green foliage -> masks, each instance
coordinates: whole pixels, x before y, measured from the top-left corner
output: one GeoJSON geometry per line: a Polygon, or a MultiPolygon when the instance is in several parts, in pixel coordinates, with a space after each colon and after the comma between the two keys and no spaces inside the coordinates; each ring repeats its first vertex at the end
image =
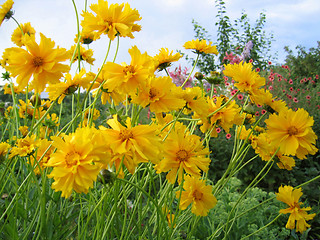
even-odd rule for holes
{"type": "MultiPolygon", "coordinates": [[[[218,229],[224,226],[228,219],[228,215],[240,196],[243,186],[241,180],[233,177],[223,189],[218,198],[218,202],[214,209],[209,213],[208,218],[202,218],[196,233],[197,239],[206,239],[211,231],[207,229],[218,229]]],[[[264,204],[262,204],[258,207],[242,216],[243,217],[236,218],[228,235],[228,239],[240,239],[254,232],[272,221],[278,214],[281,204],[278,200],[273,199],[264,204]]],[[[256,187],[251,189],[245,197],[237,207],[236,214],[238,215],[244,212],[266,200],[275,197],[275,193],[268,193],[256,187]]],[[[249,238],[250,239],[284,239],[290,235],[290,230],[285,229],[286,217],[282,217],[275,222],[275,223],[249,238]]],[[[221,229],[215,239],[223,239],[225,232],[221,229]]]]}
{"type": "MultiPolygon", "coordinates": [[[[218,14],[216,16],[217,20],[215,24],[217,27],[217,38],[212,41],[216,43],[219,54],[219,63],[215,62],[215,57],[212,55],[208,55],[202,54],[198,61],[198,67],[202,73],[207,74],[215,70],[224,63],[225,53],[229,53],[233,52],[240,56],[246,44],[251,40],[253,44],[250,54],[250,58],[253,59],[253,65],[262,69],[267,68],[267,62],[276,58],[270,54],[272,41],[274,41],[273,34],[267,33],[264,29],[266,21],[266,14],[261,11],[259,18],[256,20],[254,25],[251,25],[250,20],[247,14],[243,11],[240,17],[232,22],[228,16],[226,10],[225,2],[221,0],[216,0],[216,6],[218,10],[218,14]]],[[[212,40],[207,30],[194,20],[192,22],[195,33],[195,38],[208,40],[212,40]]],[[[185,57],[194,63],[195,59],[185,57]]]]}
{"type": "Polygon", "coordinates": [[[297,78],[312,77],[314,80],[316,75],[320,75],[320,41],[317,41],[317,46],[309,49],[309,51],[306,50],[306,48],[300,45],[296,47],[297,52],[295,56],[293,49],[292,51],[287,45],[285,48],[285,50],[288,54],[285,60],[285,63],[289,66],[291,70],[292,78],[296,79],[297,78]]]}

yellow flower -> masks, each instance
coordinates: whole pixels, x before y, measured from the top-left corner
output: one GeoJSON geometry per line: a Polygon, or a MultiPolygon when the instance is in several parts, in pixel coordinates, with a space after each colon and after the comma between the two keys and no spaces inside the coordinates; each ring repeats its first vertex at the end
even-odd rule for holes
{"type": "Polygon", "coordinates": [[[158,173],[165,172],[169,172],[166,177],[169,182],[174,184],[177,176],[180,184],[184,173],[185,172],[191,175],[199,178],[201,174],[201,170],[207,172],[211,161],[207,156],[209,152],[208,148],[204,148],[200,140],[199,136],[190,134],[186,129],[185,125],[179,125],[180,127],[177,125],[175,129],[171,131],[164,143],[164,157],[155,167],[158,173]]]}
{"type": "Polygon", "coordinates": [[[77,74],[75,74],[74,79],[68,72],[65,77],[66,81],[67,82],[62,82],[54,84],[50,84],[46,89],[48,93],[49,97],[49,99],[54,101],[58,98],[59,98],[58,102],[60,105],[66,95],[69,95],[74,93],[79,87],[80,86],[84,88],[88,88],[90,79],[85,78],[82,76],[86,73],[84,68],[77,74]]]}
{"type": "Polygon", "coordinates": [[[34,169],[35,174],[40,174],[42,170],[46,167],[46,164],[48,161],[49,160],[54,148],[51,147],[52,142],[47,140],[48,139],[41,139],[40,141],[39,139],[38,149],[37,147],[36,153],[30,156],[30,163],[31,165],[34,169]]]}
{"type": "Polygon", "coordinates": [[[234,124],[241,125],[243,121],[243,117],[240,113],[240,108],[234,100],[230,101],[228,105],[218,111],[217,111],[228,99],[224,96],[219,96],[221,97],[207,98],[207,106],[205,114],[199,116],[195,113],[195,118],[200,117],[202,122],[202,127],[201,125],[200,130],[204,133],[211,130],[211,137],[217,137],[216,127],[221,126],[227,133],[234,124]],[[208,115],[213,115],[209,117],[208,115]]]}
{"type": "Polygon", "coordinates": [[[206,98],[204,97],[204,93],[202,89],[198,87],[194,87],[190,88],[188,87],[183,90],[181,97],[183,99],[186,101],[186,105],[187,113],[189,113],[192,111],[191,110],[195,112],[199,115],[202,115],[207,112],[206,111],[207,105],[206,98]]]}
{"type": "Polygon", "coordinates": [[[160,160],[161,148],[161,140],[159,136],[157,136],[157,130],[155,126],[151,125],[143,125],[131,126],[131,121],[128,117],[125,122],[119,123],[117,115],[113,115],[113,119],[108,120],[107,123],[112,129],[108,129],[100,127],[105,137],[105,144],[109,145],[115,157],[110,161],[116,161],[117,172],[119,171],[119,167],[123,167],[119,163],[124,156],[126,160],[122,163],[126,166],[130,173],[134,173],[133,172],[138,163],[142,162],[146,162],[150,161],[155,164],[160,160]]]}
{"type": "Polygon", "coordinates": [[[131,61],[130,65],[125,64],[121,65],[111,62],[106,63],[103,68],[104,70],[104,74],[103,78],[107,80],[103,87],[110,92],[117,88],[120,92],[127,93],[135,92],[138,86],[142,83],[146,81],[149,76],[154,74],[154,63],[151,58],[147,53],[141,54],[140,50],[135,46],[128,50],[128,51],[131,56],[131,61]]]}
{"type": "Polygon", "coordinates": [[[106,147],[105,145],[98,136],[98,130],[91,128],[82,128],[75,131],[75,132],[68,135],[64,135],[63,138],[54,136],[52,145],[57,148],[57,151],[50,156],[50,158],[45,166],[48,167],[53,167],[52,171],[48,176],[54,180],[52,187],[56,191],[62,191],[62,197],[68,198],[71,194],[73,189],[78,193],[88,193],[89,188],[93,186],[93,182],[96,181],[97,177],[102,166],[107,163],[110,154],[106,151],[106,147]]]}
{"type": "MultiPolygon", "coordinates": [[[[89,44],[96,40],[97,40],[97,36],[95,34],[91,33],[87,33],[81,32],[80,37],[80,43],[85,44],[89,44]]],[[[78,41],[78,39],[79,37],[77,33],[76,36],[74,40],[76,44],[78,41]]]]}
{"type": "Polygon", "coordinates": [[[32,154],[37,147],[39,142],[39,140],[37,140],[35,135],[31,135],[21,139],[18,139],[15,144],[10,153],[9,157],[12,158],[18,155],[22,157],[25,156],[32,154]]]}
{"type": "Polygon", "coordinates": [[[136,9],[132,9],[128,3],[116,4],[112,4],[108,5],[108,2],[103,0],[98,0],[98,4],[91,4],[90,8],[95,14],[83,11],[82,15],[84,18],[81,24],[84,33],[94,33],[97,39],[102,34],[107,34],[110,39],[113,41],[117,34],[121,37],[127,37],[134,38],[131,32],[140,31],[142,27],[134,22],[142,20],[139,13],[136,9]]]}
{"type": "MultiPolygon", "coordinates": [[[[13,85],[13,87],[14,93],[18,94],[22,93],[20,94],[24,94],[26,93],[24,89],[21,89],[17,86],[12,83],[13,85]]],[[[3,86],[4,94],[8,94],[12,95],[12,91],[11,90],[10,84],[6,83],[4,87],[3,86]]]]}
{"type": "Polygon", "coordinates": [[[310,225],[306,223],[306,220],[310,220],[313,219],[316,214],[307,214],[306,210],[307,211],[311,210],[311,208],[309,207],[303,208],[299,207],[304,203],[300,202],[299,201],[300,196],[301,197],[303,193],[302,194],[301,188],[295,189],[294,190],[292,186],[283,186],[279,187],[279,193],[276,193],[276,199],[285,203],[289,206],[289,207],[285,209],[281,209],[279,212],[283,214],[291,213],[290,214],[288,221],[286,225],[286,228],[290,229],[294,229],[296,226],[296,230],[301,233],[305,231],[310,225]]]}
{"type": "Polygon", "coordinates": [[[5,156],[7,153],[10,147],[10,145],[8,143],[4,142],[0,142],[0,163],[4,160],[5,156]]]}
{"type": "Polygon", "coordinates": [[[212,41],[208,41],[210,42],[208,44],[206,40],[201,40],[197,39],[195,40],[189,41],[184,44],[183,47],[187,49],[191,49],[196,50],[196,53],[200,53],[213,54],[217,55],[218,53],[217,49],[215,45],[212,45],[212,41]]]}
{"type": "Polygon", "coordinates": [[[160,72],[161,71],[166,68],[170,66],[171,62],[174,62],[179,60],[182,56],[180,53],[177,53],[173,55],[173,51],[169,52],[169,49],[167,48],[162,48],[159,50],[159,54],[158,54],[155,56],[153,58],[156,63],[156,70],[157,68],[160,72]]]}
{"type": "Polygon", "coordinates": [[[308,113],[303,109],[299,109],[295,112],[289,108],[287,111],[282,111],[278,114],[272,114],[265,122],[267,126],[267,133],[269,136],[273,145],[280,147],[280,151],[285,155],[289,155],[296,156],[300,159],[305,159],[307,154],[315,154],[318,149],[314,146],[316,142],[317,137],[312,128],[314,122],[313,117],[310,117],[308,113]]]}
{"type": "Polygon", "coordinates": [[[24,138],[28,133],[29,131],[28,126],[21,126],[20,125],[19,130],[21,133],[24,138]]]}
{"type": "Polygon", "coordinates": [[[0,6],[0,27],[1,25],[5,18],[6,19],[10,19],[13,14],[13,11],[12,13],[11,9],[14,3],[13,0],[7,0],[5,3],[0,6]]]}
{"type": "MultiPolygon", "coordinates": [[[[81,45],[79,45],[80,51],[80,60],[82,60],[92,65],[95,60],[96,59],[92,57],[93,55],[93,50],[91,49],[86,49],[81,45]]],[[[75,53],[73,61],[74,62],[78,60],[79,52],[78,54],[78,49],[75,50],[76,46],[77,45],[73,45],[69,51],[71,56],[75,53]]]]}
{"type": "Polygon", "coordinates": [[[233,64],[224,65],[225,69],[223,72],[226,76],[231,77],[235,82],[235,87],[236,87],[242,92],[247,92],[250,94],[254,94],[261,87],[265,85],[265,78],[261,77],[258,72],[256,72],[253,68],[252,63],[240,62],[242,63],[236,64],[237,63],[233,64]]]}
{"type": "Polygon", "coordinates": [[[212,186],[205,184],[205,181],[194,177],[185,175],[185,180],[183,184],[183,188],[185,191],[176,191],[176,196],[178,199],[181,193],[179,208],[184,211],[191,203],[192,205],[191,211],[196,215],[199,216],[207,216],[210,209],[211,209],[217,204],[217,200],[212,193],[212,186]]]}
{"type": "Polygon", "coordinates": [[[4,68],[11,73],[13,77],[18,76],[16,80],[18,84],[20,89],[26,87],[31,77],[33,76],[33,79],[31,83],[31,89],[35,89],[35,92],[39,93],[43,91],[47,83],[56,83],[63,75],[63,73],[69,71],[69,66],[61,64],[60,62],[69,59],[69,53],[64,49],[59,47],[55,49],[54,48],[55,43],[40,33],[41,37],[41,41],[39,45],[30,37],[26,36],[25,47],[26,45],[27,50],[19,48],[12,48],[9,54],[8,65],[4,68]]]}
{"type": "Polygon", "coordinates": [[[182,89],[176,86],[172,81],[171,77],[153,77],[155,76],[145,79],[145,84],[141,85],[141,86],[135,95],[132,95],[132,102],[140,105],[143,107],[149,106],[151,111],[155,113],[168,112],[172,110],[176,110],[185,106],[185,101],[179,97],[181,95],[182,89]]]}
{"type": "Polygon", "coordinates": [[[106,102],[107,102],[111,103],[113,99],[113,104],[118,105],[119,103],[124,101],[126,97],[126,95],[120,92],[119,92],[118,88],[116,88],[112,91],[110,91],[106,88],[104,88],[104,85],[101,86],[100,91],[98,91],[100,86],[102,84],[107,80],[102,77],[105,76],[105,72],[104,67],[101,72],[97,78],[95,73],[91,72],[88,72],[85,77],[89,79],[87,80],[91,83],[96,78],[96,79],[94,83],[93,84],[92,89],[96,89],[92,91],[93,98],[94,96],[95,98],[98,93],[101,93],[101,100],[102,104],[106,104],[106,102]]]}
{"type": "Polygon", "coordinates": [[[20,25],[21,29],[19,27],[15,29],[12,35],[11,40],[14,43],[18,46],[20,47],[24,46],[25,36],[27,35],[33,38],[34,40],[35,36],[35,32],[36,33],[35,29],[31,26],[30,22],[20,25]]]}

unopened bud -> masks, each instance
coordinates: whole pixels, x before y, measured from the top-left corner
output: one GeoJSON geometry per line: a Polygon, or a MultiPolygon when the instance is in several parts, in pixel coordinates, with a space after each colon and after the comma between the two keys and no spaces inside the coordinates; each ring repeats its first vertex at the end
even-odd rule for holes
{"type": "Polygon", "coordinates": [[[32,95],[30,99],[31,104],[35,107],[39,106],[41,103],[41,99],[40,95],[32,95]]]}
{"type": "Polygon", "coordinates": [[[202,73],[198,72],[196,72],[194,76],[197,80],[202,80],[204,77],[202,73]]]}

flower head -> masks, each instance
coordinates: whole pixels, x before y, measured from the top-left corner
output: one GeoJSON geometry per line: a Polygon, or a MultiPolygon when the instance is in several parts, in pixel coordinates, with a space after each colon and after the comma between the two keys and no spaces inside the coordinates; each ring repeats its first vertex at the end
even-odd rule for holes
{"type": "MultiPolygon", "coordinates": [[[[83,61],[84,61],[92,65],[95,60],[96,59],[92,57],[93,55],[93,50],[91,49],[86,49],[81,45],[79,45],[80,51],[80,60],[83,61]]],[[[70,54],[71,56],[75,53],[73,60],[73,62],[77,61],[79,54],[78,49],[76,49],[76,45],[73,45],[70,50],[70,54]]]]}
{"type": "Polygon", "coordinates": [[[162,48],[159,50],[159,54],[158,54],[155,56],[154,57],[155,63],[156,61],[156,70],[157,68],[160,72],[161,71],[166,68],[170,66],[172,61],[173,62],[177,61],[183,56],[179,53],[177,53],[173,55],[173,51],[169,52],[169,49],[167,48],[162,48]]]}
{"type": "Polygon", "coordinates": [[[265,78],[262,77],[255,71],[253,69],[252,63],[251,63],[242,62],[238,64],[232,64],[224,65],[225,69],[223,72],[226,76],[231,77],[237,83],[233,84],[242,92],[249,92],[250,94],[254,93],[261,87],[265,85],[265,78]]]}
{"type": "Polygon", "coordinates": [[[204,180],[199,179],[192,176],[185,175],[185,180],[183,184],[183,188],[185,191],[176,191],[176,196],[178,199],[181,193],[179,208],[184,211],[191,203],[192,205],[191,211],[196,215],[199,216],[207,216],[209,210],[213,208],[217,204],[217,199],[213,196],[212,192],[212,188],[210,185],[206,185],[204,180]]]}
{"type": "Polygon", "coordinates": [[[212,45],[212,43],[210,40],[208,44],[206,40],[201,40],[197,39],[195,40],[189,41],[184,44],[183,47],[186,49],[192,49],[196,51],[196,53],[204,53],[209,54],[211,53],[217,55],[218,53],[217,49],[215,45],[212,45]]]}
{"type": "Polygon", "coordinates": [[[94,13],[87,12],[83,12],[82,15],[84,18],[81,24],[84,33],[94,33],[97,39],[102,34],[107,34],[112,41],[118,35],[121,37],[127,37],[134,38],[131,32],[140,31],[142,27],[134,22],[142,20],[139,13],[136,9],[132,9],[128,3],[116,4],[108,4],[108,1],[98,0],[98,4],[93,4],[89,7],[94,13]]]}
{"type": "Polygon", "coordinates": [[[21,24],[21,30],[20,27],[16,28],[13,33],[11,39],[12,42],[16,44],[16,45],[20,47],[24,46],[24,42],[27,36],[34,38],[35,38],[35,33],[36,33],[35,29],[31,26],[30,22],[27,22],[29,23],[21,24]]]}
{"type": "Polygon", "coordinates": [[[310,117],[308,113],[303,109],[299,109],[295,112],[290,109],[279,112],[281,113],[277,114],[272,114],[265,122],[267,126],[267,132],[273,144],[280,147],[280,150],[283,154],[288,155],[296,156],[300,159],[305,159],[307,154],[315,154],[318,149],[314,146],[316,142],[317,137],[312,128],[314,122],[313,117],[310,117]]]}
{"type": "Polygon", "coordinates": [[[14,3],[13,0],[7,0],[5,3],[0,6],[0,27],[1,25],[5,18],[6,19],[10,19],[13,14],[13,12],[11,10],[14,3]]]}
{"type": "Polygon", "coordinates": [[[305,231],[310,225],[306,223],[306,220],[310,220],[313,219],[316,214],[307,214],[307,210],[308,211],[312,209],[309,207],[303,208],[299,207],[304,203],[300,202],[299,203],[299,199],[302,195],[302,193],[301,188],[295,189],[294,190],[292,186],[281,186],[280,188],[279,186],[279,191],[276,195],[277,200],[281,201],[287,204],[289,207],[285,209],[281,209],[279,212],[283,214],[291,213],[290,214],[288,221],[286,225],[286,228],[290,229],[294,229],[296,226],[296,230],[301,233],[305,231]]]}
{"type": "Polygon", "coordinates": [[[33,79],[31,83],[31,88],[39,93],[43,91],[47,83],[56,83],[63,75],[63,73],[69,71],[69,66],[61,64],[60,62],[69,59],[69,53],[65,49],[61,48],[54,48],[55,43],[40,33],[41,37],[41,41],[39,46],[32,37],[26,36],[26,41],[24,41],[27,50],[19,48],[11,48],[8,58],[6,69],[8,71],[12,74],[13,78],[17,76],[16,80],[19,86],[19,88],[23,88],[27,86],[30,79],[33,75],[33,79]]]}
{"type": "Polygon", "coordinates": [[[178,176],[178,182],[181,183],[184,172],[196,177],[199,178],[201,174],[201,170],[207,173],[211,160],[206,156],[209,155],[209,149],[203,146],[199,136],[191,134],[187,131],[185,125],[177,125],[175,130],[171,131],[164,143],[164,157],[155,167],[158,173],[165,172],[169,172],[166,177],[169,182],[173,184],[178,176]]]}
{"type": "Polygon", "coordinates": [[[99,137],[99,131],[93,128],[83,128],[75,130],[75,132],[68,135],[64,135],[63,139],[60,137],[52,137],[53,141],[52,145],[57,148],[57,151],[51,155],[49,161],[44,165],[47,167],[53,167],[52,171],[49,175],[49,177],[55,179],[51,187],[57,191],[61,191],[62,195],[61,196],[66,198],[70,196],[73,189],[78,193],[88,193],[89,188],[93,186],[93,182],[97,179],[99,172],[104,164],[106,164],[110,156],[104,144],[99,137]]]}

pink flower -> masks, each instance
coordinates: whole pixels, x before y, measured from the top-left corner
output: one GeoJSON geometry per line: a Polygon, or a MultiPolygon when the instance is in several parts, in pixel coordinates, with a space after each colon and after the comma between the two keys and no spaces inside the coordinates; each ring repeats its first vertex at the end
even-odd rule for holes
{"type": "Polygon", "coordinates": [[[259,117],[258,116],[260,115],[259,111],[256,111],[255,116],[259,117]]]}
{"type": "Polygon", "coordinates": [[[229,133],[227,133],[226,136],[227,139],[230,139],[231,138],[231,134],[229,133]]]}
{"type": "Polygon", "coordinates": [[[216,132],[219,133],[221,132],[221,128],[217,127],[219,128],[216,128],[216,132]]]}
{"type": "Polygon", "coordinates": [[[310,100],[311,98],[310,94],[309,96],[308,94],[306,97],[307,100],[310,100]]]}
{"type": "Polygon", "coordinates": [[[291,78],[289,81],[289,84],[293,84],[293,80],[291,78]]]}
{"type": "Polygon", "coordinates": [[[243,95],[241,94],[240,94],[236,97],[240,100],[244,99],[243,98],[243,95]]]}
{"type": "Polygon", "coordinates": [[[262,116],[263,115],[267,112],[266,111],[264,108],[261,112],[262,116]]]}
{"type": "Polygon", "coordinates": [[[292,91],[294,90],[293,87],[290,87],[289,90],[292,91]]]}
{"type": "Polygon", "coordinates": [[[294,96],[293,100],[296,104],[298,101],[299,100],[295,97],[294,96]]]}

